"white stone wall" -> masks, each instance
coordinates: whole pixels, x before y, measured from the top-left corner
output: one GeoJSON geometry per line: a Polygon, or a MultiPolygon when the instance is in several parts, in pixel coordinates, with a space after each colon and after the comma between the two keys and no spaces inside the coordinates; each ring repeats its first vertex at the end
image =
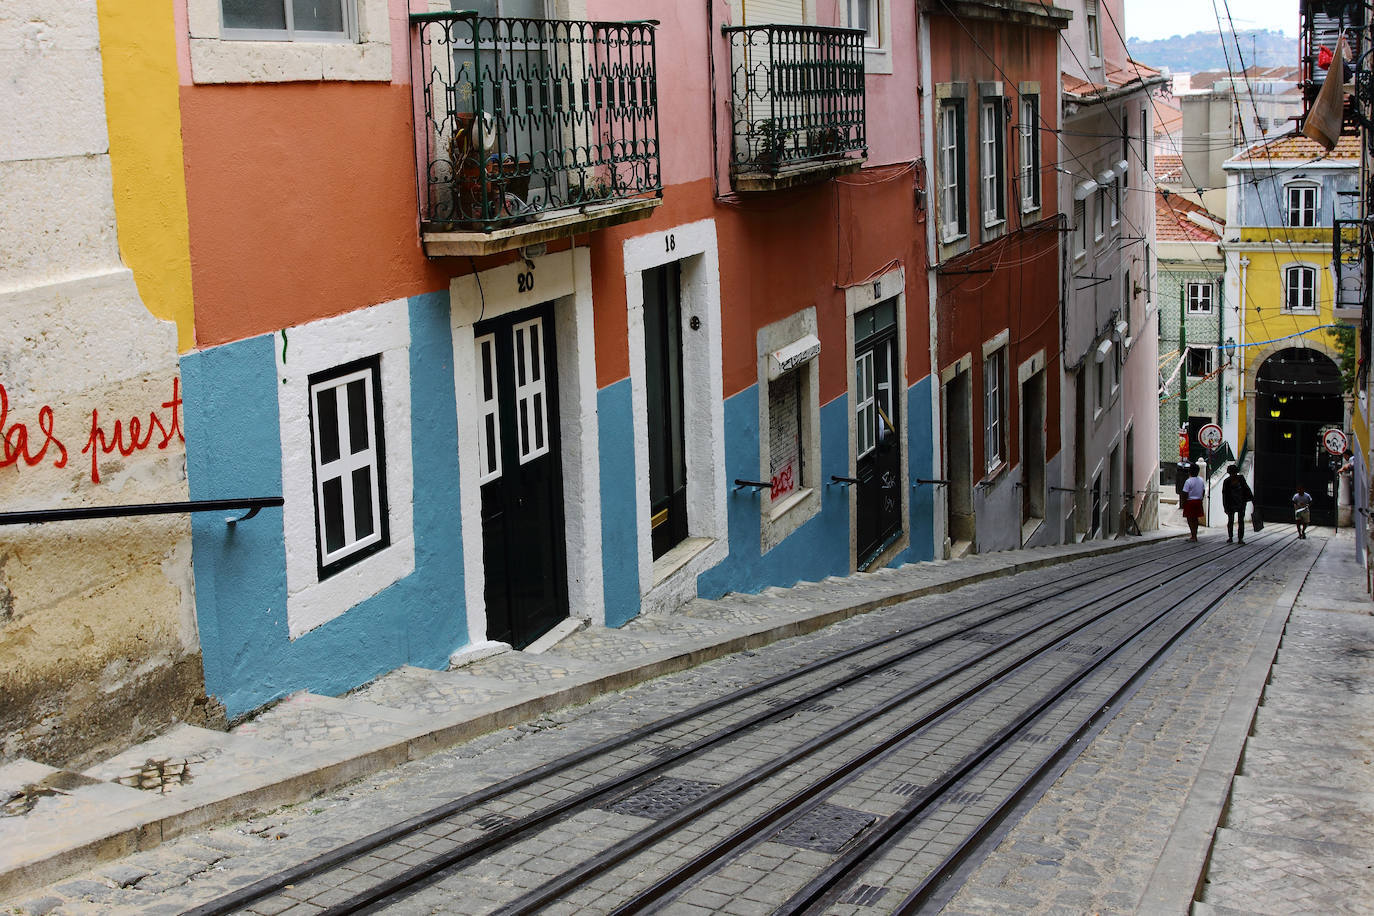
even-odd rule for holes
{"type": "MultiPolygon", "coordinates": [[[[176,328],[153,317],[142,304],[132,274],[120,262],[105,117],[99,30],[95,0],[6,0],[0,11],[0,213],[0,446],[0,511],[174,501],[187,499],[178,397],[176,328]]],[[[191,580],[189,519],[184,515],[0,527],[0,697],[0,753],[69,762],[87,758],[107,745],[134,739],[174,717],[203,713],[191,580]]]]}

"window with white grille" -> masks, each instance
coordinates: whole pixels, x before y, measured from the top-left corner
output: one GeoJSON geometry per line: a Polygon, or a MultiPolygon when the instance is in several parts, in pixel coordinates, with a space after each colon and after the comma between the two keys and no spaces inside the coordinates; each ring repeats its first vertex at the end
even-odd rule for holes
{"type": "Polygon", "coordinates": [[[388,534],[380,394],[380,357],[375,356],[310,376],[311,429],[313,450],[319,574],[322,578],[388,545],[388,534]]]}
{"type": "Polygon", "coordinates": [[[1212,314],[1213,308],[1214,287],[1211,283],[1191,282],[1187,284],[1187,310],[1189,314],[1212,314]]]}
{"type": "Polygon", "coordinates": [[[1034,93],[1021,96],[1019,133],[1020,145],[1020,186],[1021,206],[1024,213],[1039,209],[1041,201],[1040,175],[1041,159],[1039,124],[1039,96],[1034,93]]]}
{"type": "Polygon", "coordinates": [[[221,0],[222,38],[240,39],[306,41],[351,40],[356,36],[356,11],[352,0],[221,0]]]}
{"type": "Polygon", "coordinates": [[[1317,270],[1309,266],[1296,265],[1285,268],[1285,285],[1284,310],[1292,312],[1315,312],[1317,307],[1316,291],[1317,277],[1317,270]]]}
{"type": "Polygon", "coordinates": [[[1286,225],[1293,227],[1315,227],[1318,223],[1318,187],[1314,184],[1290,184],[1285,187],[1286,203],[1286,225]]]}
{"type": "Polygon", "coordinates": [[[1003,173],[1004,126],[1002,114],[1002,99],[998,97],[982,103],[982,111],[979,142],[981,185],[981,203],[984,227],[992,227],[1005,220],[1005,183],[1003,173]]]}
{"type": "Polygon", "coordinates": [[[939,215],[942,241],[952,241],[966,233],[966,206],[963,185],[964,149],[963,106],[958,99],[944,102],[940,108],[939,133],[939,215]]]}
{"type": "Polygon", "coordinates": [[[1005,425],[1006,421],[1005,376],[1006,348],[1002,347],[986,355],[984,362],[984,450],[986,470],[990,473],[994,471],[1003,463],[1005,454],[1005,425]]]}

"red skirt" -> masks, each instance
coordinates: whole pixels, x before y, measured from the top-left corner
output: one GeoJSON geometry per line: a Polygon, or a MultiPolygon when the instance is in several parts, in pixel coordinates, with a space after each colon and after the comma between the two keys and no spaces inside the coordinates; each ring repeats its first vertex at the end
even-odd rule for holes
{"type": "Polygon", "coordinates": [[[1189,499],[1185,501],[1182,512],[1184,519],[1200,519],[1203,515],[1203,499],[1189,499]]]}

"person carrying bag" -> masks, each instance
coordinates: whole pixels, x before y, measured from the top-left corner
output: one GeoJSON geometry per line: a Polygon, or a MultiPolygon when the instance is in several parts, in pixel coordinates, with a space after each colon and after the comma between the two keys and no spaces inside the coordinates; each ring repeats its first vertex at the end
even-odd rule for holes
{"type": "MultiPolygon", "coordinates": [[[[1222,485],[1222,504],[1227,517],[1227,542],[1232,543],[1234,531],[1236,542],[1244,545],[1245,511],[1247,503],[1254,503],[1253,494],[1247,482],[1236,464],[1230,464],[1227,469],[1228,475],[1222,485]]],[[[1252,523],[1256,524],[1255,530],[1259,530],[1257,516],[1252,516],[1252,523]]]]}

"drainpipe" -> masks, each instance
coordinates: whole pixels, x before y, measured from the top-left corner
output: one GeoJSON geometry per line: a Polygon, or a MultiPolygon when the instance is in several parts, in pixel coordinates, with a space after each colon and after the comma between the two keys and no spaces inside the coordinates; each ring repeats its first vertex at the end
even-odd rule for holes
{"type": "Polygon", "coordinates": [[[1215,279],[1218,292],[1217,313],[1217,347],[1215,351],[1217,356],[1216,372],[1217,392],[1217,425],[1224,427],[1224,375],[1221,345],[1225,343],[1224,324],[1224,307],[1225,297],[1224,276],[1220,276],[1215,279]]]}
{"type": "MultiPolygon", "coordinates": [[[[1245,366],[1246,348],[1245,324],[1247,307],[1246,285],[1247,281],[1247,270],[1250,260],[1247,256],[1242,256],[1239,261],[1240,269],[1240,297],[1238,305],[1240,313],[1237,366],[1238,376],[1238,386],[1243,386],[1245,366]]],[[[1238,400],[1244,397],[1243,387],[1238,387],[1238,400]]]]}

